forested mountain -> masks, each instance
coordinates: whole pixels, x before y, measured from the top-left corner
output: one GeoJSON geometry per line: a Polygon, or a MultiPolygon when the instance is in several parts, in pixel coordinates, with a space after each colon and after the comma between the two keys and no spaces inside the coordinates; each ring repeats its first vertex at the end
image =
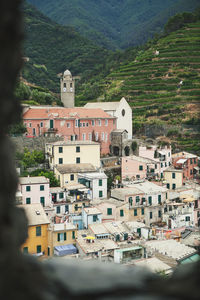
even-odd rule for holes
{"type": "Polygon", "coordinates": [[[53,21],[43,15],[29,4],[25,3],[24,6],[25,26],[26,36],[24,46],[24,56],[28,57],[29,61],[25,62],[22,74],[25,79],[30,82],[52,90],[58,92],[60,83],[57,74],[66,70],[69,68],[73,75],[78,75],[83,79],[99,73],[106,68],[105,65],[112,53],[110,51],[96,45],[92,42],[80,36],[72,27],[62,26],[57,24],[53,21]]]}
{"type": "Polygon", "coordinates": [[[199,0],[114,0],[103,0],[99,1],[95,0],[86,0],[88,1],[78,0],[27,0],[32,4],[53,20],[64,25],[70,25],[77,29],[80,33],[97,44],[113,49],[126,48],[130,46],[141,45],[150,38],[157,32],[161,32],[164,25],[170,16],[174,15],[178,12],[189,11],[193,11],[199,4],[199,0]]]}

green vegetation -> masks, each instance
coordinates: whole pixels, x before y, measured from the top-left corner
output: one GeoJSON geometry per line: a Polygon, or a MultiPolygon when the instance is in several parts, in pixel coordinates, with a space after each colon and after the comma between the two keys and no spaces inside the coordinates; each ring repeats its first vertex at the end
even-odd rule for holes
{"type": "Polygon", "coordinates": [[[85,1],[81,0],[41,0],[28,0],[28,2],[32,4],[53,20],[60,24],[73,26],[79,33],[87,38],[104,47],[113,49],[126,48],[132,46],[140,45],[144,43],[156,33],[160,33],[162,30],[164,25],[168,18],[179,12],[192,11],[199,5],[199,0],[167,0],[163,1],[159,0],[150,0],[146,1],[136,0],[103,0],[99,1],[93,0],[89,0],[85,1]]]}
{"type": "Polygon", "coordinates": [[[32,152],[28,150],[29,149],[25,147],[24,150],[24,152],[22,153],[17,152],[16,155],[16,159],[20,161],[23,168],[26,169],[30,167],[32,167],[36,166],[45,162],[45,156],[43,151],[33,150],[32,152]]]}
{"type": "Polygon", "coordinates": [[[50,171],[43,169],[38,169],[34,171],[29,173],[28,175],[33,176],[43,176],[49,179],[50,183],[50,187],[56,187],[60,186],[60,184],[59,180],[57,180],[53,172],[51,171],[50,171]]]}

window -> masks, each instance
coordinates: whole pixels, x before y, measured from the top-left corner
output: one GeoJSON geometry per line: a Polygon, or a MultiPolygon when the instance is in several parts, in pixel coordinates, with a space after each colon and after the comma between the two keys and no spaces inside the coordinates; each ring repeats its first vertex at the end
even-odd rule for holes
{"type": "Polygon", "coordinates": [[[168,154],[168,157],[170,157],[170,151],[168,154]]]}
{"type": "Polygon", "coordinates": [[[107,215],[112,215],[112,208],[107,208],[107,215]]]}
{"type": "Polygon", "coordinates": [[[26,254],[28,254],[28,247],[24,247],[23,249],[23,253],[26,254]]]}
{"type": "Polygon", "coordinates": [[[66,240],[67,238],[66,232],[62,233],[58,233],[57,236],[57,241],[61,241],[62,242],[66,240]]]}
{"type": "Polygon", "coordinates": [[[92,134],[90,132],[88,135],[88,138],[91,142],[92,138],[92,134]]]}
{"type": "Polygon", "coordinates": [[[120,217],[123,217],[124,215],[124,210],[122,210],[124,209],[120,210],[120,217]]]}
{"type": "Polygon", "coordinates": [[[166,192],[166,200],[168,198],[168,194],[166,192]]]}
{"type": "Polygon", "coordinates": [[[124,115],[125,117],[125,110],[123,108],[121,112],[123,117],[124,115]]]}
{"type": "Polygon", "coordinates": [[[57,206],[56,209],[56,213],[59,214],[60,212],[60,206],[57,206]]]}
{"type": "Polygon", "coordinates": [[[31,204],[31,198],[26,198],[26,204],[31,204]]]}
{"type": "Polygon", "coordinates": [[[163,163],[161,163],[161,169],[163,167],[163,163]]]}
{"type": "Polygon", "coordinates": [[[96,132],[95,135],[95,140],[98,141],[98,132],[96,132]]]}
{"type": "Polygon", "coordinates": [[[44,185],[40,185],[40,191],[44,191],[44,185]]]}
{"type": "Polygon", "coordinates": [[[190,170],[190,175],[194,174],[193,173],[193,170],[190,170]]]}
{"type": "Polygon", "coordinates": [[[78,127],[79,125],[79,120],[77,118],[75,121],[75,127],[78,127]]]}
{"type": "Polygon", "coordinates": [[[170,189],[170,185],[171,184],[167,183],[167,188],[170,189]]]}
{"type": "Polygon", "coordinates": [[[99,196],[100,198],[103,197],[103,191],[100,190],[99,192],[99,196]]]}
{"type": "Polygon", "coordinates": [[[104,132],[102,132],[101,137],[102,142],[104,139],[104,132]]]}
{"type": "Polygon", "coordinates": [[[149,205],[152,205],[152,196],[149,196],[148,199],[149,205]]]}
{"type": "Polygon", "coordinates": [[[59,158],[59,164],[63,164],[63,158],[59,158]]]}
{"type": "Polygon", "coordinates": [[[86,139],[86,134],[84,132],[82,135],[82,140],[85,141],[86,139]]]}
{"type": "Polygon", "coordinates": [[[141,209],[141,214],[144,215],[144,208],[141,209]]]}
{"type": "Polygon", "coordinates": [[[67,124],[67,128],[70,128],[70,125],[72,124],[68,123],[67,124]]]}
{"type": "Polygon", "coordinates": [[[65,205],[65,212],[68,212],[69,208],[68,205],[65,205]]]}
{"type": "Polygon", "coordinates": [[[41,253],[42,251],[41,245],[37,245],[36,248],[37,253],[41,253]]]}
{"type": "Polygon", "coordinates": [[[133,200],[132,197],[129,197],[129,202],[132,207],[133,200]]]}
{"type": "Polygon", "coordinates": [[[63,153],[63,147],[59,147],[59,153],[63,153]]]}
{"type": "Polygon", "coordinates": [[[185,221],[190,221],[190,217],[188,216],[186,216],[185,219],[185,221]]]}
{"type": "Polygon", "coordinates": [[[31,186],[26,186],[26,190],[27,192],[31,191],[31,186]]]}
{"type": "Polygon", "coordinates": [[[190,164],[193,164],[193,161],[191,157],[190,162],[190,164]]]}
{"type": "Polygon", "coordinates": [[[137,209],[134,209],[134,216],[137,216],[137,209]]]}
{"type": "Polygon", "coordinates": [[[95,126],[95,122],[96,121],[92,120],[92,126],[95,126]]]}
{"type": "Polygon", "coordinates": [[[48,252],[48,256],[50,256],[50,248],[49,246],[47,250],[48,252]]]}
{"type": "Polygon", "coordinates": [[[74,181],[74,174],[71,174],[70,177],[70,181],[74,181]]]}
{"type": "Polygon", "coordinates": [[[45,205],[45,197],[40,197],[40,202],[44,208],[45,205]]]}
{"type": "Polygon", "coordinates": [[[108,126],[108,121],[109,120],[105,119],[105,126],[108,126]]]}
{"type": "Polygon", "coordinates": [[[89,125],[88,121],[86,124],[86,127],[90,126],[89,125]]]}
{"type": "Polygon", "coordinates": [[[41,129],[43,126],[43,122],[41,122],[40,125],[41,129]]]}
{"type": "Polygon", "coordinates": [[[77,156],[76,161],[77,164],[80,163],[80,157],[78,157],[77,156]]]}
{"type": "Polygon", "coordinates": [[[99,186],[102,186],[102,179],[99,179],[99,186]]]}
{"type": "Polygon", "coordinates": [[[163,173],[161,173],[161,178],[163,178],[163,173]]]}
{"type": "Polygon", "coordinates": [[[140,169],[142,172],[143,168],[143,165],[140,165],[139,167],[139,171],[140,169]]]}
{"type": "Polygon", "coordinates": [[[165,162],[165,167],[167,167],[167,162],[165,162]]]}
{"type": "Polygon", "coordinates": [[[157,164],[155,164],[155,169],[157,169],[157,164]]]}
{"type": "Polygon", "coordinates": [[[85,127],[85,122],[83,122],[83,127],[85,127]]]}
{"type": "Polygon", "coordinates": [[[50,129],[53,129],[54,127],[54,120],[50,120],[50,129]]]}
{"type": "Polygon", "coordinates": [[[64,88],[66,88],[66,82],[64,82],[63,85],[64,88]]]}
{"type": "Polygon", "coordinates": [[[75,239],[75,231],[72,231],[72,239],[75,239]]]}
{"type": "Polygon", "coordinates": [[[172,189],[176,189],[176,184],[172,184],[172,189]]]}
{"type": "Polygon", "coordinates": [[[64,198],[64,194],[65,193],[61,192],[59,194],[59,199],[63,199],[64,198]]]}
{"type": "Polygon", "coordinates": [[[153,215],[151,211],[149,215],[150,217],[151,220],[153,216],[153,215]]]}
{"type": "Polygon", "coordinates": [[[158,213],[158,217],[161,218],[161,210],[159,210],[158,213]]]}
{"type": "Polygon", "coordinates": [[[105,133],[105,139],[106,143],[108,140],[108,135],[109,134],[105,133]]]}
{"type": "Polygon", "coordinates": [[[76,151],[77,153],[80,152],[80,146],[76,146],[76,151]]]}
{"type": "Polygon", "coordinates": [[[32,124],[30,122],[29,125],[30,129],[32,126],[32,124]]]}
{"type": "Polygon", "coordinates": [[[172,173],[172,178],[175,179],[176,178],[176,174],[174,173],[172,173]]]}
{"type": "Polygon", "coordinates": [[[101,126],[101,120],[99,118],[98,122],[98,126],[101,126]]]}
{"type": "Polygon", "coordinates": [[[36,134],[36,130],[37,129],[33,128],[33,136],[37,135],[36,134]]]}
{"type": "Polygon", "coordinates": [[[194,159],[194,164],[196,164],[196,159],[194,159]]]}
{"type": "Polygon", "coordinates": [[[36,226],[36,236],[41,236],[41,226],[36,226]]]}
{"type": "Polygon", "coordinates": [[[74,208],[76,212],[77,210],[78,212],[78,204],[75,204],[74,208]]]}
{"type": "Polygon", "coordinates": [[[138,196],[136,196],[136,203],[139,202],[140,202],[140,197],[138,196]]]}
{"type": "Polygon", "coordinates": [[[97,215],[93,215],[93,222],[96,222],[98,220],[98,216],[97,215]]]}
{"type": "Polygon", "coordinates": [[[158,204],[161,204],[161,195],[158,195],[158,204]]]}

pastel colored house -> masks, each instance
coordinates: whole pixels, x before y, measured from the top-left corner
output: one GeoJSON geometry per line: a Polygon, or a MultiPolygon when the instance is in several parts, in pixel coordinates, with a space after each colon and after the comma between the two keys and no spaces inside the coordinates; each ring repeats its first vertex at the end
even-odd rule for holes
{"type": "Polygon", "coordinates": [[[183,170],[174,168],[175,167],[170,167],[163,171],[164,175],[164,177],[166,185],[168,189],[174,189],[179,188],[183,186],[183,179],[184,181],[183,174],[183,170]]]}
{"type": "Polygon", "coordinates": [[[105,173],[103,172],[92,172],[88,173],[79,173],[78,176],[78,182],[82,184],[88,188],[89,189],[88,193],[88,197],[92,200],[97,199],[103,199],[107,198],[107,177],[105,173]]]}
{"type": "Polygon", "coordinates": [[[155,178],[159,176],[160,174],[160,164],[156,161],[152,159],[145,158],[132,155],[133,156],[130,156],[122,157],[121,170],[121,176],[122,180],[128,179],[130,180],[145,179],[151,177],[155,178]]]}
{"type": "Polygon", "coordinates": [[[102,222],[121,221],[128,221],[129,219],[129,207],[128,203],[124,203],[124,202],[113,199],[109,199],[104,201],[99,201],[98,203],[92,202],[92,203],[98,210],[102,212],[102,222]]]}
{"type": "Polygon", "coordinates": [[[65,214],[69,212],[69,206],[67,202],[67,193],[66,189],[59,187],[53,187],[51,188],[50,189],[50,194],[51,204],[53,208],[54,212],[54,216],[56,214],[65,214]]]}
{"type": "Polygon", "coordinates": [[[154,160],[160,163],[160,175],[162,179],[163,177],[163,171],[170,166],[172,161],[171,146],[170,144],[164,146],[154,145],[143,145],[139,146],[139,151],[138,156],[143,157],[154,160]]]}
{"type": "Polygon", "coordinates": [[[188,153],[189,152],[178,152],[180,153],[173,154],[172,157],[173,166],[177,169],[183,170],[183,180],[189,180],[194,178],[194,174],[196,173],[196,169],[198,169],[198,158],[196,155],[188,153]]]}
{"type": "Polygon", "coordinates": [[[102,221],[102,214],[97,208],[93,207],[86,207],[88,208],[84,207],[82,211],[83,223],[84,228],[89,228],[87,227],[91,224],[97,223],[101,223],[102,221]]]}
{"type": "Polygon", "coordinates": [[[77,164],[62,164],[58,165],[54,168],[54,172],[56,177],[60,182],[61,187],[64,187],[69,189],[73,184],[73,186],[77,184],[78,184],[78,174],[92,172],[92,173],[96,171],[96,168],[90,163],[81,163],[77,164]]]}
{"type": "Polygon", "coordinates": [[[59,224],[53,224],[49,227],[48,232],[48,255],[51,256],[55,255],[59,256],[63,256],[63,254],[68,253],[68,247],[64,247],[62,246],[70,245],[74,245],[76,244],[77,232],[77,227],[74,225],[70,223],[61,223],[59,224]],[[66,252],[63,251],[66,250],[66,252]]]}
{"type": "Polygon", "coordinates": [[[22,246],[22,248],[23,252],[40,256],[43,255],[48,255],[48,227],[50,222],[49,221],[43,208],[41,204],[32,204],[28,205],[19,205],[19,207],[24,209],[28,220],[28,237],[26,241],[22,246]]]}
{"type": "Polygon", "coordinates": [[[130,106],[124,97],[118,102],[98,102],[92,103],[90,102],[85,105],[85,108],[90,108],[95,109],[99,108],[103,110],[111,116],[116,118],[117,123],[116,128],[117,129],[123,129],[127,130],[128,135],[128,139],[132,139],[132,110],[130,106]]]}
{"type": "Polygon", "coordinates": [[[112,130],[116,129],[116,118],[108,114],[101,109],[98,108],[94,109],[90,109],[78,107],[74,108],[54,107],[31,106],[25,109],[24,108],[23,119],[24,125],[26,126],[28,135],[35,136],[50,135],[63,136],[65,140],[71,140],[90,141],[94,140],[101,143],[101,154],[109,154],[110,139],[110,135],[112,130]]]}
{"type": "Polygon", "coordinates": [[[22,194],[22,203],[25,204],[36,204],[40,203],[45,207],[49,207],[51,206],[51,202],[49,194],[50,194],[49,183],[49,179],[43,176],[32,177],[28,176],[29,177],[20,177],[19,180],[19,190],[22,194]]]}
{"type": "Polygon", "coordinates": [[[53,170],[55,166],[67,164],[74,164],[89,163],[93,165],[94,167],[99,168],[100,166],[100,144],[96,142],[90,141],[67,141],[63,142],[47,143],[45,146],[45,151],[46,157],[49,161],[49,165],[52,170],[53,170]]]}

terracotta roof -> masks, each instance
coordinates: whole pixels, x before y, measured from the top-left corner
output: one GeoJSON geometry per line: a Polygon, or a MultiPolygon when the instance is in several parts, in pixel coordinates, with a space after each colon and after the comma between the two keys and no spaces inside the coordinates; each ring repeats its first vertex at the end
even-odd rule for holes
{"type": "Polygon", "coordinates": [[[79,118],[83,119],[106,118],[111,118],[113,119],[115,117],[112,117],[101,109],[98,108],[94,109],[90,109],[79,107],[72,108],[56,107],[52,107],[32,106],[23,115],[23,119],[31,120],[32,119],[51,119],[49,118],[58,119],[74,119],[79,118]]]}

